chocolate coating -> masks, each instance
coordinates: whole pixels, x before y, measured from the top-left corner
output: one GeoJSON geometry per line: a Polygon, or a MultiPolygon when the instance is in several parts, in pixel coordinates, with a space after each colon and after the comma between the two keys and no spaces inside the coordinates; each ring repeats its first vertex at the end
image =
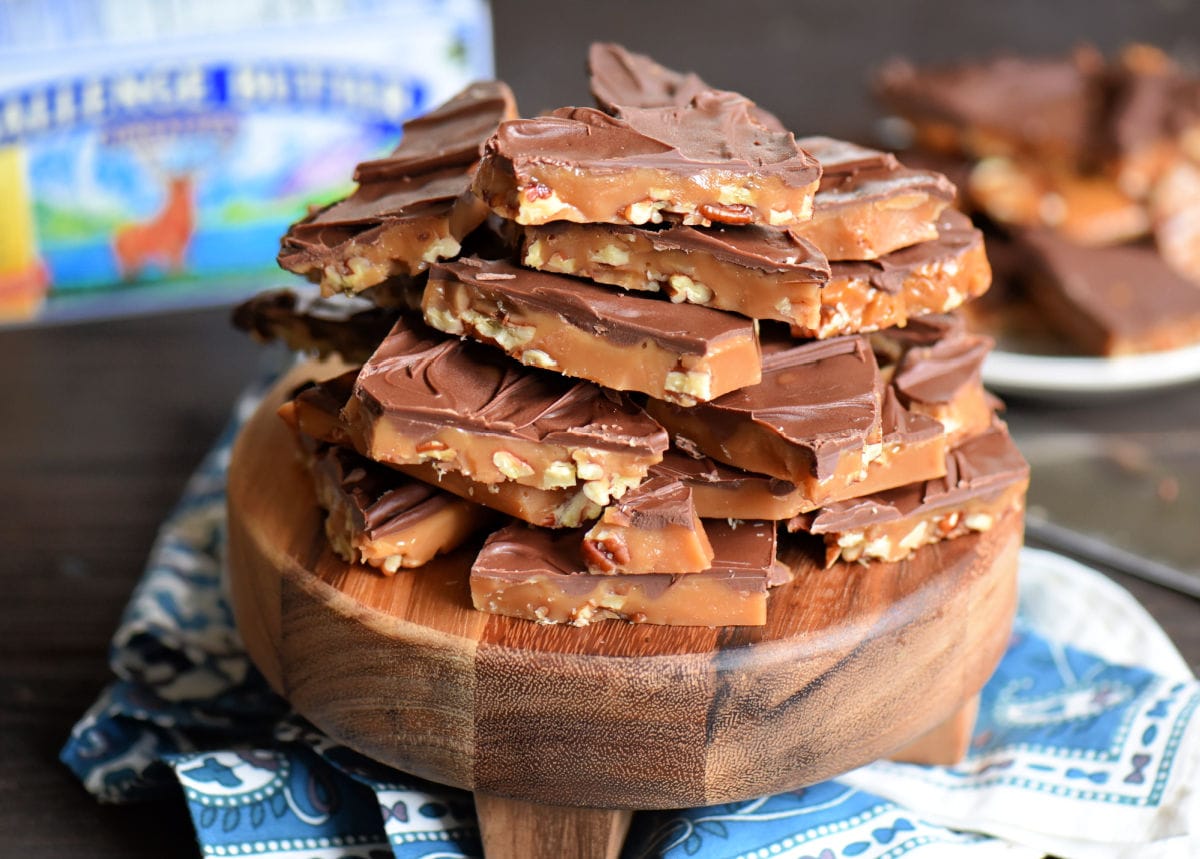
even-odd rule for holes
{"type": "Polygon", "coordinates": [[[647,341],[656,341],[684,354],[705,355],[712,345],[729,338],[754,338],[753,325],[749,320],[693,304],[676,304],[655,298],[627,295],[574,278],[518,267],[507,262],[465,258],[435,266],[429,276],[435,280],[460,280],[503,304],[507,297],[532,308],[560,316],[571,325],[621,345],[635,347],[647,341]]]}
{"type": "Polygon", "coordinates": [[[387,157],[360,163],[354,172],[354,181],[361,183],[391,181],[418,174],[451,167],[467,167],[481,158],[483,144],[501,121],[516,117],[515,100],[509,86],[496,80],[473,83],[436,109],[404,124],[401,142],[387,157]]]}
{"type": "Polygon", "coordinates": [[[681,482],[685,485],[706,485],[733,490],[752,483],[763,483],[773,496],[783,496],[795,491],[795,484],[789,481],[728,466],[706,456],[694,457],[682,452],[673,446],[665,452],[662,462],[652,466],[650,473],[681,482]]]}
{"type": "Polygon", "coordinates": [[[686,105],[696,95],[711,88],[695,73],[681,73],[666,68],[645,55],[633,53],[614,43],[593,43],[589,48],[587,60],[590,90],[599,107],[610,114],[619,114],[623,107],[654,107],[686,105]]]}
{"type": "Polygon", "coordinates": [[[1200,331],[1200,288],[1171,269],[1153,247],[1146,245],[1127,245],[1102,248],[1081,247],[1068,242],[1046,231],[1023,233],[1020,241],[1031,250],[1034,259],[1031,296],[1054,316],[1052,323],[1078,335],[1082,346],[1100,351],[1124,352],[1176,346],[1192,332],[1200,331]]]}
{"type": "Polygon", "coordinates": [[[332,204],[293,226],[286,238],[291,244],[302,245],[308,240],[331,244],[358,231],[351,229],[340,232],[337,228],[359,228],[405,217],[411,217],[425,210],[432,210],[456,199],[470,189],[470,175],[462,169],[452,168],[446,170],[383,182],[365,184],[348,197],[332,204]]]}
{"type": "MultiPolygon", "coordinates": [[[[683,225],[671,225],[665,229],[643,231],[658,251],[676,250],[708,255],[728,263],[765,272],[775,272],[793,275],[795,281],[821,283],[829,279],[830,263],[812,243],[788,231],[758,226],[739,227],[716,225],[704,229],[683,225]]],[[[636,228],[612,225],[613,232],[636,228]]]]}
{"type": "Polygon", "coordinates": [[[900,361],[893,377],[893,386],[908,403],[917,402],[932,404],[951,402],[960,391],[969,386],[980,384],[983,363],[994,342],[988,337],[963,333],[957,336],[946,337],[931,345],[910,349],[900,361]]]}
{"type": "Polygon", "coordinates": [[[900,169],[900,164],[894,154],[861,146],[851,142],[823,136],[805,136],[797,139],[797,144],[816,158],[823,168],[820,190],[831,190],[845,184],[857,174],[868,172],[890,171],[900,169]]]}
{"type": "Polygon", "coordinates": [[[536,442],[592,447],[605,450],[637,450],[655,456],[667,448],[667,433],[627,397],[589,383],[569,380],[552,373],[526,368],[481,345],[445,337],[417,323],[400,320],[358,375],[354,395],[362,406],[375,415],[385,415],[393,426],[451,426],[478,432],[499,433],[536,442]]]}
{"type": "Polygon", "coordinates": [[[335,351],[350,363],[360,363],[366,359],[394,324],[398,315],[396,311],[375,306],[368,301],[340,295],[335,299],[300,294],[288,289],[263,291],[235,307],[230,317],[234,327],[246,332],[259,342],[283,341],[290,349],[315,351],[323,357],[335,351]]]}
{"type": "Polygon", "coordinates": [[[786,186],[802,188],[819,180],[818,162],[798,147],[791,133],[769,131],[750,119],[750,102],[735,94],[709,91],[696,95],[686,106],[662,108],[626,108],[618,118],[591,108],[562,108],[547,116],[503,122],[486,148],[511,162],[518,177],[532,176],[540,163],[570,164],[594,174],[616,174],[635,168],[652,168],[690,175],[706,168],[780,178],[786,186]]]}
{"type": "Polygon", "coordinates": [[[955,186],[942,174],[934,171],[909,169],[902,166],[893,154],[860,146],[849,142],[821,136],[798,138],[796,143],[818,160],[822,169],[821,181],[815,201],[816,208],[829,207],[876,197],[881,198],[899,193],[919,192],[948,202],[953,200],[956,194],[955,186]]]}
{"type": "Polygon", "coordinates": [[[318,456],[314,469],[324,472],[341,491],[358,526],[371,541],[407,529],[437,513],[451,504],[462,504],[459,500],[429,485],[368,459],[345,447],[331,446],[318,456]]]}
{"type": "Polygon", "coordinates": [[[641,529],[662,529],[669,525],[692,527],[694,512],[691,490],[681,482],[663,475],[653,475],[608,507],[604,515],[614,523],[641,529]]]}
{"type": "MultiPolygon", "coordinates": [[[[610,114],[619,115],[627,108],[648,108],[682,106],[689,104],[697,95],[713,89],[694,73],[682,73],[666,68],[647,56],[631,52],[619,45],[612,43],[594,43],[589,47],[588,64],[591,92],[599,107],[610,114]]],[[[760,125],[774,131],[785,131],[784,126],[776,117],[756,105],[752,105],[751,114],[760,125]]]]}
{"type": "MultiPolygon", "coordinates": [[[[842,453],[863,447],[869,434],[879,426],[878,370],[874,356],[865,339],[854,336],[773,348],[765,341],[761,383],[735,391],[691,408],[691,413],[704,419],[717,435],[732,434],[744,421],[752,421],[808,455],[812,474],[820,480],[833,474],[842,453]]],[[[665,420],[678,406],[656,405],[665,420]]],[[[716,457],[717,451],[705,451],[716,457]]]]}

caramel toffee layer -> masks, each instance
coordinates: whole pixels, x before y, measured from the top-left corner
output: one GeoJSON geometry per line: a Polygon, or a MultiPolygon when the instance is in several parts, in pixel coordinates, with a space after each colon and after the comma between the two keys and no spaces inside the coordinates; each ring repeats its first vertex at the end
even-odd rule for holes
{"type": "Polygon", "coordinates": [[[677,480],[662,476],[653,476],[605,509],[599,521],[584,535],[581,552],[589,573],[601,574],[695,573],[710,568],[713,561],[713,550],[694,504],[691,489],[677,480]]]}
{"type": "Polygon", "coordinates": [[[1053,327],[1067,334],[1080,349],[1093,354],[1118,355],[1175,349],[1200,341],[1200,288],[1170,268],[1152,246],[1131,245],[1103,248],[1084,248],[1042,231],[1021,235],[1021,242],[1031,254],[1028,292],[1036,305],[1049,315],[1053,327]]]}
{"type": "Polygon", "coordinates": [[[485,219],[486,207],[470,193],[471,178],[483,143],[502,120],[516,115],[510,91],[503,83],[473,84],[441,108],[406,125],[403,140],[389,158],[363,164],[356,176],[361,185],[349,196],[294,224],[282,240],[278,262],[282,267],[320,283],[325,294],[361,291],[393,277],[417,275],[433,261],[457,255],[463,239],[485,219]]]}
{"type": "Polygon", "coordinates": [[[310,466],[318,501],[327,512],[325,528],[331,546],[345,561],[366,563],[387,573],[422,566],[435,555],[453,550],[482,528],[493,515],[490,511],[441,491],[434,487],[367,459],[344,447],[327,446],[315,453],[310,466]]]}
{"type": "Polygon", "coordinates": [[[287,289],[263,291],[235,307],[232,314],[232,324],[260,342],[282,341],[291,350],[310,352],[324,358],[336,353],[349,363],[360,363],[366,360],[394,324],[397,316],[396,312],[375,306],[368,302],[347,297],[340,300],[303,296],[287,289]]]}
{"type": "Polygon", "coordinates": [[[879,375],[874,355],[863,338],[851,337],[764,350],[761,383],[687,409],[652,399],[646,408],[677,438],[683,437],[708,456],[728,464],[791,481],[812,495],[825,482],[847,483],[861,479],[868,462],[877,455],[881,436],[879,375]]]}
{"type": "Polygon", "coordinates": [[[676,306],[657,299],[623,295],[573,278],[520,268],[507,262],[466,259],[436,266],[431,272],[423,303],[426,322],[436,328],[497,346],[522,363],[597,382],[611,389],[639,391],[688,406],[760,381],[760,360],[757,337],[752,321],[693,305],[676,306]]]}
{"type": "Polygon", "coordinates": [[[869,332],[905,324],[912,318],[934,313],[945,313],[984,293],[990,286],[992,277],[982,233],[973,227],[969,219],[954,209],[946,209],[936,221],[936,239],[897,250],[875,260],[832,262],[830,280],[821,291],[816,323],[810,325],[792,324],[795,336],[823,338],[858,332],[869,332]]]}
{"type": "Polygon", "coordinates": [[[766,621],[767,588],[781,577],[775,559],[776,536],[774,523],[740,523],[735,527],[724,521],[705,522],[714,553],[711,570],[687,574],[593,575],[585,572],[579,531],[545,531],[514,524],[490,536],[472,568],[470,579],[473,604],[478,610],[549,623],[566,623],[582,626],[599,619],[620,618],[639,623],[694,626],[761,625],[766,621]]]}
{"type": "Polygon", "coordinates": [[[788,522],[788,530],[803,530],[825,536],[827,567],[840,560],[869,560],[898,561],[926,544],[954,538],[972,531],[986,531],[1009,511],[1022,509],[1030,470],[1002,424],[997,422],[990,429],[961,443],[946,457],[946,474],[942,477],[830,504],[815,513],[803,514],[788,522]]]}
{"type": "Polygon", "coordinates": [[[373,459],[398,464],[436,463],[441,469],[460,472],[472,480],[491,484],[510,480],[541,489],[568,488],[580,483],[587,496],[600,505],[640,482],[650,465],[660,460],[667,445],[666,432],[641,409],[618,393],[518,365],[493,349],[466,341],[448,339],[432,330],[401,320],[359,372],[352,398],[342,412],[361,449],[373,459]]]}
{"type": "Polygon", "coordinates": [[[770,131],[750,119],[750,102],[735,94],[712,91],[698,94],[684,107],[626,108],[618,118],[590,108],[564,108],[544,117],[504,122],[488,144],[473,187],[496,213],[525,225],[560,220],[589,223],[659,223],[667,212],[685,223],[707,225],[711,223],[789,225],[809,219],[820,173],[818,162],[798,147],[790,133],[770,131]]]}
{"type": "Polygon", "coordinates": [[[523,264],[542,270],[582,276],[595,281],[634,290],[665,292],[673,302],[685,302],[734,312],[755,319],[775,319],[800,325],[818,324],[821,290],[829,278],[829,263],[811,243],[787,231],[763,227],[715,227],[704,229],[675,224],[656,230],[621,225],[556,223],[523,228],[523,264]]]}
{"type": "Polygon", "coordinates": [[[790,228],[816,245],[831,260],[851,260],[874,259],[897,249],[938,238],[936,219],[954,200],[955,188],[947,178],[938,172],[903,168],[894,155],[826,137],[804,137],[796,142],[820,162],[822,174],[811,220],[790,228]]]}
{"type": "MultiPolygon", "coordinates": [[[[598,106],[607,113],[619,116],[624,108],[682,107],[688,105],[695,97],[713,89],[693,73],[681,73],[664,67],[647,56],[631,52],[614,43],[594,43],[589,47],[588,64],[590,90],[598,106]]],[[[750,113],[761,126],[773,131],[786,131],[778,118],[754,104],[750,113]]]]}

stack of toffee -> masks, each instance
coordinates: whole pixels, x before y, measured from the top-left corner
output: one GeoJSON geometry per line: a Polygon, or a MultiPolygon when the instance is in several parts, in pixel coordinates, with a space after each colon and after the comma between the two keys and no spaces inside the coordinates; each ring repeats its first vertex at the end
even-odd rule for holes
{"type": "Polygon", "coordinates": [[[758,105],[611,44],[590,50],[591,88],[599,108],[564,108],[534,119],[518,119],[504,85],[480,83],[407,128],[392,156],[359,166],[354,194],[296,224],[283,239],[280,263],[320,283],[324,294],[353,293],[376,306],[354,306],[344,325],[365,339],[329,335],[328,307],[309,309],[279,295],[263,296],[238,311],[241,323],[259,336],[317,348],[331,344],[362,367],[299,391],[281,410],[303,445],[332,544],[341,557],[389,572],[417,566],[490,530],[470,569],[472,599],[479,610],[545,622],[583,625],[603,617],[672,625],[762,625],[770,587],[790,580],[798,563],[815,572],[812,547],[825,563],[899,561],[935,542],[1020,520],[1028,474],[979,378],[990,340],[968,333],[951,311],[987,289],[990,273],[980,233],[950,207],[955,188],[937,172],[904,168],[892,155],[821,137],[796,139],[758,105]],[[377,343],[380,313],[397,319],[377,343]]]}
{"type": "Polygon", "coordinates": [[[881,69],[878,91],[884,103],[912,127],[915,147],[945,171],[962,176],[960,205],[988,229],[988,250],[1001,288],[971,308],[982,330],[1001,330],[1022,349],[1042,351],[1065,339],[1079,353],[1115,356],[1173,349],[1200,342],[1200,81],[1155,47],[1133,43],[1111,61],[1086,45],[1063,57],[1031,58],[1008,56],[944,67],[919,68],[898,60],[881,69]]]}

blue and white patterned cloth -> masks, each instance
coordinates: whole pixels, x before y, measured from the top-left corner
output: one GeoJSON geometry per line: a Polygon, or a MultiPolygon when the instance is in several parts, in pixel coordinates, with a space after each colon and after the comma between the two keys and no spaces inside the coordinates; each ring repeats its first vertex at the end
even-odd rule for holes
{"type": "MultiPolygon", "coordinates": [[[[1127,593],[1099,574],[1058,556],[1026,549],[1021,558],[1021,608],[1008,651],[983,692],[980,714],[967,760],[950,768],[879,762],[807,789],[722,806],[636,814],[622,859],[844,859],[1034,858],[1049,852],[1064,858],[1200,857],[1200,685],[1158,625],[1127,593]]],[[[482,856],[471,794],[421,780],[373,762],[320,734],[275,697],[250,663],[237,637],[222,580],[224,481],[232,437],[257,400],[249,393],[239,404],[234,421],[191,480],[178,507],[166,521],[112,644],[111,665],[117,678],[74,728],[61,758],[102,801],[125,802],[152,796],[173,782],[181,785],[205,856],[437,859],[482,856]]]]}

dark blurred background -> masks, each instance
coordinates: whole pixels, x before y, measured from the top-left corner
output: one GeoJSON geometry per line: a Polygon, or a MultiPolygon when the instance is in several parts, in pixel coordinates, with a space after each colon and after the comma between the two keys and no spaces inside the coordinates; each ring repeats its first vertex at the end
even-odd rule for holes
{"type": "Polygon", "coordinates": [[[525,116],[568,104],[590,104],[584,71],[586,45],[595,40],[615,41],[675,69],[698,72],[711,85],[743,92],[769,109],[798,134],[820,133],[862,139],[870,134],[878,113],[867,90],[871,71],[897,54],[924,62],[946,62],[1002,52],[1058,54],[1087,41],[1109,54],[1128,41],[1151,41],[1192,67],[1200,66],[1200,2],[1181,0],[1012,0],[991,3],[974,0],[929,0],[854,2],[850,0],[652,2],[626,0],[592,3],[566,3],[547,0],[497,0],[493,5],[497,72],[513,87],[525,116]]]}

